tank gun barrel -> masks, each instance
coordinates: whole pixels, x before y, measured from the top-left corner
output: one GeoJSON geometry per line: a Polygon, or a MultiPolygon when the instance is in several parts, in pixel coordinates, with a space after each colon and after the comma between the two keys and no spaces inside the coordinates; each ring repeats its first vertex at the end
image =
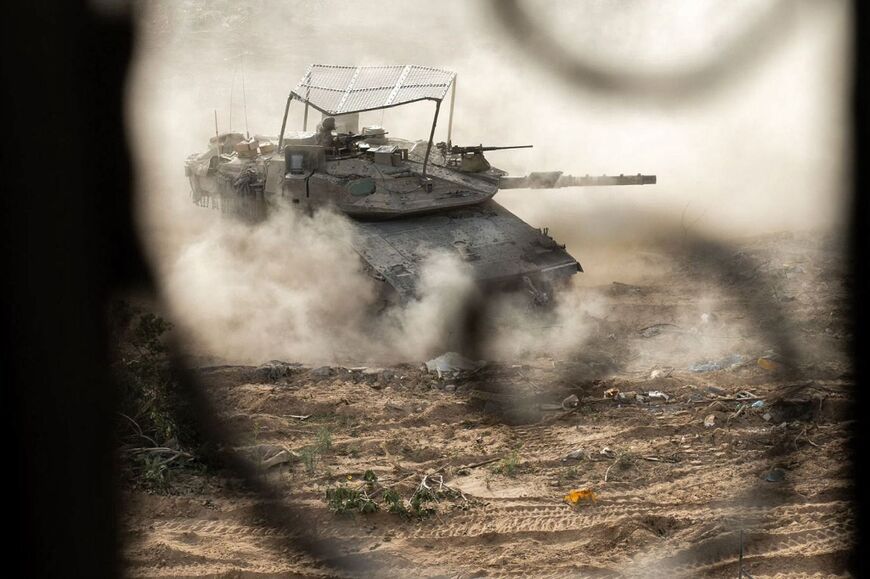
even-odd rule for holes
{"type": "Polygon", "coordinates": [[[568,187],[634,185],[656,184],[656,175],[644,175],[639,173],[635,175],[601,176],[580,176],[566,175],[559,171],[551,172],[534,172],[522,177],[502,176],[499,181],[499,189],[521,188],[544,189],[568,187]]]}
{"type": "Polygon", "coordinates": [[[485,146],[481,145],[475,146],[461,146],[453,145],[448,149],[451,154],[479,153],[499,150],[520,149],[531,148],[534,146],[532,145],[502,146],[485,146]]]}

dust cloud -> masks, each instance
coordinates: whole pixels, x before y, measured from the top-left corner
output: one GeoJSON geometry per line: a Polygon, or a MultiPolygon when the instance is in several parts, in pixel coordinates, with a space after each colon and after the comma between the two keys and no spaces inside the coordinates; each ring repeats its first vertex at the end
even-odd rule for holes
{"type": "MultiPolygon", "coordinates": [[[[286,95],[310,63],[431,65],[458,72],[453,141],[459,144],[535,144],[535,149],[494,153],[489,160],[515,174],[556,169],[575,174],[655,173],[658,186],[503,192],[496,199],[535,227],[546,227],[585,266],[559,304],[552,320],[544,320],[509,298],[500,303],[492,323],[497,329],[486,353],[495,358],[570,352],[595,336],[594,322],[605,315],[604,296],[592,286],[618,280],[632,283],[662,265],[662,246],[698,231],[729,237],[783,230],[830,230],[840,223],[846,171],[847,3],[797,2],[783,43],[759,59],[728,87],[699,102],[664,104],[580,90],[529,56],[493,21],[490,3],[381,2],[376,12],[369,5],[332,2],[205,2],[189,1],[138,3],[139,34],[136,63],[127,89],[131,144],[136,159],[140,230],[173,316],[185,328],[196,350],[230,361],[259,362],[273,358],[327,363],[420,361],[450,345],[463,300],[474,289],[460,261],[435,252],[423,269],[421,301],[372,314],[378,291],[348,244],[353,225],[344,217],[323,210],[310,219],[284,209],[258,228],[235,223],[190,202],[182,163],[189,154],[203,150],[218,121],[219,129],[277,135],[286,95]]],[[[596,2],[543,8],[535,15],[578,52],[606,53],[614,66],[673,66],[709,55],[753,14],[754,1],[720,14],[721,3],[706,2],[686,16],[676,2],[596,2]]],[[[419,104],[371,114],[361,122],[383,124],[393,137],[422,138],[427,132],[432,106],[419,104]]],[[[301,129],[301,107],[291,107],[288,127],[301,129]]],[[[442,115],[435,140],[446,139],[446,119],[442,115]]]]}

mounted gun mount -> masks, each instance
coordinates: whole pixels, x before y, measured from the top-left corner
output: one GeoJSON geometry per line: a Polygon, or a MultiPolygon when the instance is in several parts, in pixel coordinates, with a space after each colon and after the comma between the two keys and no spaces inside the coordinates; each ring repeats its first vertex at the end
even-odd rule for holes
{"type": "Polygon", "coordinates": [[[464,172],[477,173],[489,170],[491,166],[482,153],[486,152],[500,150],[532,148],[534,145],[502,146],[463,146],[449,145],[444,142],[440,142],[435,146],[441,154],[444,166],[464,172]]]}
{"type": "Polygon", "coordinates": [[[458,146],[451,144],[455,73],[414,65],[374,67],[312,65],[288,97],[279,136],[246,138],[238,133],[215,134],[206,153],[189,156],[185,165],[195,203],[258,222],[283,201],[309,213],[326,206],[345,213],[355,226],[354,246],[374,278],[380,280],[402,300],[415,297],[421,264],[434,251],[454,252],[468,267],[482,287],[519,288],[529,292],[539,304],[550,300],[550,287],[583,270],[577,261],[543,229],[534,229],[491,199],[501,189],[655,184],[655,175],[577,177],[557,172],[535,172],[516,178],[489,164],[484,152],[533,147],[529,145],[507,146],[458,146]],[[357,127],[359,114],[425,100],[436,103],[428,140],[412,141],[389,137],[384,128],[372,126],[357,127]],[[447,142],[437,143],[433,156],[433,140],[441,103],[451,91],[447,142]],[[294,100],[305,105],[302,131],[287,131],[288,110],[294,100]],[[316,132],[308,131],[309,108],[319,111],[324,117],[316,132]],[[343,132],[336,131],[340,119],[343,132]]]}

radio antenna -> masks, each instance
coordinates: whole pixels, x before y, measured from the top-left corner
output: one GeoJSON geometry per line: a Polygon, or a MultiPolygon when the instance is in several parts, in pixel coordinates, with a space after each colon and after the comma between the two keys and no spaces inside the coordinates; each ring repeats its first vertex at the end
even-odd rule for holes
{"type": "Polygon", "coordinates": [[[233,101],[233,97],[235,80],[237,72],[237,70],[234,66],[233,78],[232,76],[230,95],[229,112],[229,132],[232,132],[232,123],[233,101]]]}
{"type": "Polygon", "coordinates": [[[246,53],[243,53],[242,58],[242,75],[243,101],[243,105],[245,124],[246,137],[250,140],[250,135],[248,129],[248,121],[246,105],[246,98],[245,75],[245,69],[246,53]]]}

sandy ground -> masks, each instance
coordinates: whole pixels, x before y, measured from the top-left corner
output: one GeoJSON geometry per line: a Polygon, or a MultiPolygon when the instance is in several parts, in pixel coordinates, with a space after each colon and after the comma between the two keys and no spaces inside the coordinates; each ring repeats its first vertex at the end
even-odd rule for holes
{"type": "Polygon", "coordinates": [[[742,532],[744,569],[754,577],[844,577],[853,530],[847,442],[851,382],[846,361],[841,263],[827,241],[816,237],[778,236],[745,241],[736,253],[753,255],[760,267],[734,283],[748,285],[787,315],[783,330],[797,346],[799,359],[758,363],[773,347],[752,330],[781,320],[746,310],[746,295],[721,287],[714,300],[699,300],[698,282],[678,266],[659,267],[631,284],[581,288],[605,303],[587,348],[568,359],[542,358],[491,362],[479,371],[438,376],[415,364],[381,368],[315,368],[282,362],[258,367],[209,366],[196,371],[244,454],[259,461],[285,450],[303,454],[328,432],[331,443],[308,464],[298,459],[261,470],[261,481],[278,491],[271,504],[224,472],[177,470],[167,494],[126,491],[125,550],[129,574],[136,577],[445,576],[737,577],[742,532]],[[377,487],[390,486],[408,496],[425,479],[431,486],[441,481],[462,494],[434,503],[435,513],[423,519],[406,519],[392,513],[338,515],[328,510],[324,492],[331,487],[366,488],[361,476],[369,469],[378,476],[377,487]],[[300,516],[292,526],[272,525],[262,514],[289,504],[300,516]],[[304,537],[316,537],[331,551],[318,561],[300,547],[304,537]],[[592,489],[598,500],[569,505],[563,498],[573,489],[592,489]],[[576,394],[579,406],[562,408],[563,399],[576,394]],[[793,366],[799,374],[786,376],[778,362],[793,366]]]}

